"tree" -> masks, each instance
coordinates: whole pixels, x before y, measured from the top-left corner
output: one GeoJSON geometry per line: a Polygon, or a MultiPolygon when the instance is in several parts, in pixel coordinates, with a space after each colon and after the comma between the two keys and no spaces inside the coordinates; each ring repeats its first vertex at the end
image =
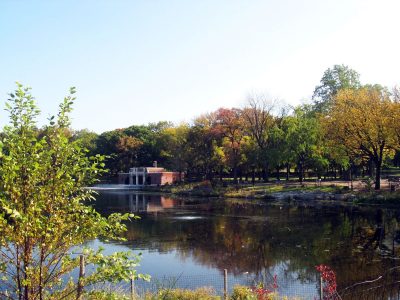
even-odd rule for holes
{"type": "Polygon", "coordinates": [[[300,183],[305,178],[304,173],[307,165],[309,166],[318,167],[327,163],[326,162],[322,154],[321,144],[322,136],[318,120],[313,115],[309,106],[300,106],[295,109],[293,116],[286,117],[285,120],[287,146],[289,150],[289,157],[292,157],[297,165],[300,183]]]}
{"type": "Polygon", "coordinates": [[[369,88],[364,87],[356,90],[351,89],[347,89],[339,91],[334,100],[331,112],[325,117],[326,131],[328,137],[338,144],[344,145],[352,157],[364,157],[371,160],[375,163],[376,170],[375,183],[375,189],[380,189],[380,179],[382,163],[386,156],[393,153],[394,149],[398,148],[399,144],[397,133],[399,129],[398,120],[399,103],[395,102],[391,100],[389,94],[379,89],[369,88]]]}
{"type": "Polygon", "coordinates": [[[161,121],[157,123],[150,123],[147,125],[134,125],[129,127],[122,130],[125,135],[133,137],[141,141],[142,143],[141,147],[138,149],[137,158],[137,164],[140,166],[151,166],[155,160],[162,164],[165,162],[162,157],[161,152],[164,150],[160,148],[160,143],[157,142],[162,133],[166,128],[172,127],[171,122],[161,121]]]}
{"type": "Polygon", "coordinates": [[[245,141],[245,125],[242,114],[241,110],[235,108],[231,109],[221,108],[217,110],[216,115],[215,121],[213,127],[214,132],[224,138],[223,145],[226,150],[226,156],[233,170],[234,182],[237,183],[237,171],[241,156],[242,152],[242,146],[245,141]]]}
{"type": "Polygon", "coordinates": [[[134,137],[130,136],[122,135],[119,139],[116,146],[118,151],[117,156],[118,164],[121,170],[127,170],[132,167],[137,165],[138,157],[138,153],[143,143],[142,141],[134,137]]]}
{"type": "Polygon", "coordinates": [[[126,253],[115,253],[110,256],[103,255],[100,250],[81,248],[84,242],[100,237],[115,239],[127,228],[121,222],[128,219],[129,215],[111,214],[107,219],[85,204],[93,199],[93,192],[84,187],[96,181],[95,176],[103,172],[103,156],[88,158],[77,141],[72,141],[67,133],[70,124],[69,115],[73,103],[75,90],[71,89],[70,93],[61,104],[58,116],[50,118],[49,125],[40,133],[36,128],[36,118],[39,113],[29,89],[18,84],[17,90],[11,95],[6,107],[10,117],[10,123],[4,130],[0,163],[0,278],[1,284],[0,294],[2,299],[65,299],[78,291],[77,279],[70,278],[71,274],[79,265],[79,256],[75,253],[83,253],[86,257],[86,264],[96,264],[85,278],[80,278],[79,287],[112,280],[126,280],[139,277],[134,269],[138,259],[126,253]]]}
{"type": "Polygon", "coordinates": [[[243,117],[246,123],[246,128],[255,142],[258,147],[258,156],[263,168],[264,180],[267,181],[268,179],[268,168],[269,166],[267,149],[271,142],[271,131],[274,126],[275,122],[274,116],[272,115],[272,111],[274,104],[266,99],[263,95],[257,95],[248,99],[248,107],[243,108],[243,117]]]}
{"type": "Polygon", "coordinates": [[[280,180],[280,170],[282,166],[286,163],[288,158],[287,147],[287,142],[285,138],[285,134],[283,130],[281,122],[276,122],[276,124],[271,128],[270,133],[270,144],[268,148],[268,160],[270,166],[276,169],[277,173],[277,179],[280,180]]]}
{"type": "Polygon", "coordinates": [[[176,170],[181,174],[186,170],[187,166],[187,138],[189,130],[188,124],[182,124],[174,128],[173,126],[164,129],[160,134],[158,138],[158,144],[161,144],[160,148],[161,150],[160,155],[166,163],[166,167],[168,167],[172,170],[176,170]]]}
{"type": "Polygon", "coordinates": [[[104,132],[99,135],[96,141],[96,148],[97,154],[108,156],[105,162],[105,166],[109,171],[110,173],[114,175],[121,171],[121,167],[118,160],[118,150],[117,146],[119,141],[124,135],[123,131],[120,129],[104,132]]]}
{"type": "Polygon", "coordinates": [[[209,180],[213,179],[213,174],[215,163],[214,159],[216,158],[215,151],[216,150],[215,143],[217,137],[212,128],[215,118],[215,113],[211,113],[202,115],[195,119],[193,126],[190,127],[187,133],[187,142],[185,147],[187,163],[187,177],[190,178],[195,174],[197,175],[197,179],[203,179],[204,175],[209,180]]]}
{"type": "Polygon", "coordinates": [[[313,94],[313,98],[316,110],[320,112],[326,112],[330,108],[333,97],[337,94],[339,90],[344,89],[356,89],[362,86],[361,85],[359,79],[359,74],[355,70],[351,69],[347,66],[343,65],[334,65],[332,69],[328,68],[324,73],[319,86],[316,87],[313,94]]]}
{"type": "Polygon", "coordinates": [[[72,139],[75,140],[79,140],[80,145],[83,149],[87,149],[88,151],[88,156],[93,156],[96,154],[97,148],[96,142],[98,138],[98,134],[97,134],[86,129],[82,129],[84,130],[74,131],[72,139]]]}

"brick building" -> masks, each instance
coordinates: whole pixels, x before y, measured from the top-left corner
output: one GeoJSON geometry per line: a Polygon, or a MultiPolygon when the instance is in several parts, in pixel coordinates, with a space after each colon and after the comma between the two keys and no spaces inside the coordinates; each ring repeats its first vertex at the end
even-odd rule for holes
{"type": "Polygon", "coordinates": [[[183,176],[178,172],[167,172],[164,168],[156,167],[139,167],[135,168],[131,168],[128,173],[118,173],[119,176],[118,180],[119,184],[134,185],[138,186],[147,185],[160,185],[171,184],[181,181],[183,176]]]}

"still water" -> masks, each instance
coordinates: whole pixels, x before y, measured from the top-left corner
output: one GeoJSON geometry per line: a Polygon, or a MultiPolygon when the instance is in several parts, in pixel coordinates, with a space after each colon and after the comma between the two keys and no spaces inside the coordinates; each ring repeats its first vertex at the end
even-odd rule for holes
{"type": "Polygon", "coordinates": [[[139,193],[130,191],[101,191],[97,198],[96,205],[97,210],[104,214],[115,212],[132,212],[139,215],[141,219],[128,224],[127,242],[121,243],[94,241],[94,246],[101,245],[109,252],[129,249],[142,254],[141,265],[138,272],[149,274],[153,277],[153,282],[158,282],[175,287],[192,288],[199,286],[213,286],[219,293],[223,286],[223,270],[227,269],[229,274],[228,283],[230,287],[238,283],[251,285],[257,282],[271,283],[276,275],[280,293],[289,296],[293,295],[302,296],[306,299],[314,299],[319,293],[319,278],[314,266],[321,264],[329,265],[336,273],[338,288],[344,299],[398,299],[400,273],[397,268],[399,261],[393,257],[392,252],[397,253],[397,223],[400,219],[400,211],[396,210],[367,207],[360,207],[296,203],[286,204],[251,203],[242,200],[192,199],[139,193]],[[383,277],[370,283],[357,284],[364,281],[375,280],[379,275],[383,277]],[[345,288],[356,284],[353,288],[345,288]]]}

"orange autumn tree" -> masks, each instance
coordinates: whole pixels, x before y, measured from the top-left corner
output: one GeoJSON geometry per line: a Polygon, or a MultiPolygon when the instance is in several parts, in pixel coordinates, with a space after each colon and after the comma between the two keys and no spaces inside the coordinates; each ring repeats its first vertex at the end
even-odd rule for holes
{"type": "Polygon", "coordinates": [[[242,157],[242,147],[246,140],[245,123],[243,117],[242,110],[234,108],[230,109],[221,108],[217,110],[216,115],[213,126],[213,130],[214,134],[221,136],[223,139],[223,148],[225,149],[227,157],[233,172],[234,182],[237,183],[238,179],[237,170],[242,157]]]}
{"type": "Polygon", "coordinates": [[[373,87],[365,87],[358,89],[348,89],[340,90],[334,99],[331,111],[324,118],[323,122],[325,126],[327,136],[331,143],[343,145],[353,157],[364,157],[373,161],[376,167],[375,186],[376,191],[380,189],[381,175],[382,164],[386,156],[391,155],[399,145],[399,140],[396,133],[399,132],[399,125],[397,117],[399,109],[399,103],[391,99],[390,94],[384,90],[373,87]]]}

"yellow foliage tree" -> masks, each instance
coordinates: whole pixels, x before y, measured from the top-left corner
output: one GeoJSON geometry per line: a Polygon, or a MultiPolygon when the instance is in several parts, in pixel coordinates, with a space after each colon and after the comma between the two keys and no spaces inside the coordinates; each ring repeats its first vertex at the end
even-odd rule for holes
{"type": "Polygon", "coordinates": [[[380,183],[382,163],[386,155],[391,154],[399,145],[399,138],[397,134],[399,131],[400,104],[396,101],[392,100],[387,92],[371,87],[366,87],[358,89],[345,89],[338,92],[334,99],[332,110],[325,118],[324,122],[327,135],[331,142],[343,145],[354,157],[361,156],[371,159],[374,163],[376,167],[375,189],[380,189],[380,183]]]}

